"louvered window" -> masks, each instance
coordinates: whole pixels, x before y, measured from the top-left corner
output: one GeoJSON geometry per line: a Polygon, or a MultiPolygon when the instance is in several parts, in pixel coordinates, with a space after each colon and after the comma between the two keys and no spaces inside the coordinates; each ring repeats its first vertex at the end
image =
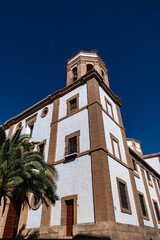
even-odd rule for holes
{"type": "Polygon", "coordinates": [[[122,208],[128,209],[128,204],[126,191],[126,187],[124,183],[120,182],[119,181],[119,185],[120,195],[122,208]]]}
{"type": "Polygon", "coordinates": [[[143,195],[139,194],[139,197],[141,205],[143,216],[147,216],[147,214],[145,204],[143,195]]]}
{"type": "Polygon", "coordinates": [[[68,140],[68,154],[76,153],[77,151],[77,136],[73,137],[68,140]]]}

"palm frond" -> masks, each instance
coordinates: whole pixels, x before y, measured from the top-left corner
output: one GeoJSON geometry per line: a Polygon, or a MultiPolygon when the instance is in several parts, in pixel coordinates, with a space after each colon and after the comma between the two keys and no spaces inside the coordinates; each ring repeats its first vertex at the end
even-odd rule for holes
{"type": "Polygon", "coordinates": [[[53,165],[46,163],[43,156],[39,152],[35,151],[30,152],[38,142],[29,142],[30,136],[26,134],[21,134],[22,129],[18,129],[14,134],[11,139],[6,139],[5,132],[3,126],[0,129],[0,199],[4,198],[3,199],[3,207],[2,214],[4,213],[6,205],[8,199],[13,203],[14,209],[18,212],[21,206],[24,207],[26,203],[30,208],[30,203],[29,196],[32,192],[36,198],[41,200],[43,204],[48,207],[50,201],[53,205],[58,200],[58,196],[56,194],[56,182],[58,178],[57,172],[53,165]]]}

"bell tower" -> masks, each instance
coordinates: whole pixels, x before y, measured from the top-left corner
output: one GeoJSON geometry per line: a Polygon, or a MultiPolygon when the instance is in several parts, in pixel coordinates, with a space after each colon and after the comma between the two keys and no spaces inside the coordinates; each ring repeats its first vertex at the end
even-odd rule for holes
{"type": "Polygon", "coordinates": [[[81,51],[79,52],[69,59],[67,60],[66,65],[66,86],[70,85],[70,84],[79,79],[93,68],[98,72],[107,86],[109,87],[108,75],[108,71],[106,67],[106,65],[100,56],[94,51],[81,51]]]}

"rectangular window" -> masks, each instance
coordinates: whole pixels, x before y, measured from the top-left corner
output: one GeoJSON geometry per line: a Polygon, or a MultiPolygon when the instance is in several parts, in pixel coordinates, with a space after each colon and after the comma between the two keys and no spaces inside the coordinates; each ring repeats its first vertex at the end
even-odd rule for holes
{"type": "Polygon", "coordinates": [[[139,193],[139,198],[141,206],[143,217],[144,219],[149,220],[148,215],[148,214],[145,202],[144,195],[141,193],[139,193]]]}
{"type": "Polygon", "coordinates": [[[70,157],[67,155],[70,155],[74,153],[77,153],[78,156],[80,149],[80,140],[79,142],[80,135],[80,131],[76,131],[76,132],[70,134],[65,137],[66,146],[65,149],[65,156],[68,157],[70,157]]]}
{"type": "Polygon", "coordinates": [[[126,182],[125,182],[122,180],[118,178],[117,177],[117,182],[119,195],[121,210],[122,212],[126,213],[131,214],[131,210],[130,205],[128,194],[126,182]]]}
{"type": "Polygon", "coordinates": [[[74,99],[70,101],[70,111],[74,111],[77,107],[77,98],[74,98],[74,99]]]}
{"type": "Polygon", "coordinates": [[[68,154],[76,153],[77,151],[77,136],[73,137],[68,140],[68,154]]]}
{"type": "Polygon", "coordinates": [[[117,143],[114,139],[113,142],[114,153],[116,158],[120,159],[119,149],[118,142],[117,143]]]}
{"type": "Polygon", "coordinates": [[[118,139],[115,137],[110,133],[111,140],[112,146],[112,148],[113,156],[119,160],[121,160],[121,156],[120,152],[119,143],[118,139]]]}
{"type": "Polygon", "coordinates": [[[34,125],[36,121],[38,113],[37,115],[37,113],[33,115],[27,119],[26,120],[26,134],[29,134],[31,138],[33,134],[34,125]]]}
{"type": "Polygon", "coordinates": [[[114,118],[112,105],[109,100],[105,97],[106,105],[106,111],[109,115],[110,116],[113,118],[114,118]]]}
{"type": "Polygon", "coordinates": [[[37,151],[39,152],[44,156],[45,155],[45,151],[46,139],[45,140],[37,145],[37,151]]]}
{"type": "Polygon", "coordinates": [[[69,114],[77,112],[77,111],[79,108],[79,93],[75,95],[74,96],[68,99],[67,100],[67,114],[69,114]]]}
{"type": "Polygon", "coordinates": [[[153,202],[156,214],[158,221],[159,224],[160,222],[160,213],[157,202],[154,200],[153,201],[153,202]]]}
{"type": "Polygon", "coordinates": [[[151,177],[148,171],[146,170],[147,177],[149,186],[152,187],[153,187],[152,180],[151,182],[151,177]]]}
{"type": "Polygon", "coordinates": [[[152,182],[151,181],[150,175],[148,171],[146,171],[148,180],[148,181],[152,182]]]}
{"type": "Polygon", "coordinates": [[[28,124],[29,130],[30,128],[30,134],[29,132],[30,137],[32,137],[34,125],[34,122],[30,122],[32,123],[28,124]]]}
{"type": "Polygon", "coordinates": [[[137,165],[134,159],[132,159],[133,167],[136,172],[138,172],[137,165]]]}
{"type": "Polygon", "coordinates": [[[119,183],[120,195],[121,199],[121,203],[123,208],[128,209],[128,204],[126,192],[126,188],[124,183],[120,182],[119,183]]]}

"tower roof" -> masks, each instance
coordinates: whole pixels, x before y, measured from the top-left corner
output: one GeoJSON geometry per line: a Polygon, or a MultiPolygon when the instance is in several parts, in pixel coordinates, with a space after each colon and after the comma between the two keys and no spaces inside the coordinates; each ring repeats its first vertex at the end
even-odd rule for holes
{"type": "Polygon", "coordinates": [[[80,50],[80,51],[75,54],[66,61],[66,64],[70,64],[71,62],[75,60],[79,57],[81,56],[86,57],[100,58],[104,65],[106,65],[106,64],[100,56],[95,50],[89,51],[80,50]]]}

